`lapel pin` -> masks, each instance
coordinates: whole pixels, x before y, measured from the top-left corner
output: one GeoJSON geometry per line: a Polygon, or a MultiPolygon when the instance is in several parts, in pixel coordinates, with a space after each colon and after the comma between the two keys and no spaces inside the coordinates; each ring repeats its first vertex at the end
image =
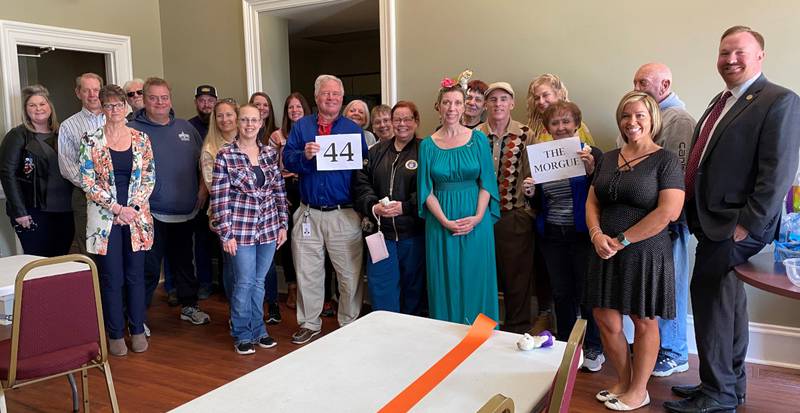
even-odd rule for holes
{"type": "Polygon", "coordinates": [[[753,99],[753,95],[751,94],[750,94],[746,96],[746,100],[749,101],[753,99]]]}

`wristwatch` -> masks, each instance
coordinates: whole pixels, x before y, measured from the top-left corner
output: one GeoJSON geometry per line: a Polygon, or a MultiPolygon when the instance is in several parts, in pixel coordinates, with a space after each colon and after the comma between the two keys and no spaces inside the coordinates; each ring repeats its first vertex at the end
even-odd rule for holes
{"type": "Polygon", "coordinates": [[[625,237],[624,232],[621,232],[615,237],[617,241],[621,243],[623,246],[624,247],[628,247],[626,246],[630,245],[630,241],[625,237]]]}

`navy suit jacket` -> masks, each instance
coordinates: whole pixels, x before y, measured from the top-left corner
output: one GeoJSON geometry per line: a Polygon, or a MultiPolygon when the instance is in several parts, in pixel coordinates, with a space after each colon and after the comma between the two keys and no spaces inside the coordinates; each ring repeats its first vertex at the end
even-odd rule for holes
{"type": "MultiPolygon", "coordinates": [[[[780,219],[784,197],[793,181],[798,167],[800,140],[800,97],[790,90],[769,82],[762,74],[745,92],[720,120],[710,139],[704,156],[699,165],[695,182],[694,200],[700,227],[692,230],[701,230],[710,240],[719,241],[731,238],[737,224],[742,225],[754,239],[767,243],[774,239],[780,219]]],[[[692,142],[696,141],[705,120],[720,95],[716,95],[696,126],[692,142]]]]}

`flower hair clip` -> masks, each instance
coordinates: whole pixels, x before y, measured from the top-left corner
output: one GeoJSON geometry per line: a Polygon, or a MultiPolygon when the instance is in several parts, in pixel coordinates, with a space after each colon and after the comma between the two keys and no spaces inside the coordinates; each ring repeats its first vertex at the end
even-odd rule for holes
{"type": "Polygon", "coordinates": [[[441,88],[450,88],[456,85],[456,82],[452,79],[448,77],[446,77],[441,80],[440,85],[441,88]]]}
{"type": "Polygon", "coordinates": [[[467,90],[469,82],[473,74],[472,70],[466,69],[458,75],[455,79],[447,77],[443,78],[440,83],[440,87],[444,89],[459,86],[465,91],[467,90]]]}

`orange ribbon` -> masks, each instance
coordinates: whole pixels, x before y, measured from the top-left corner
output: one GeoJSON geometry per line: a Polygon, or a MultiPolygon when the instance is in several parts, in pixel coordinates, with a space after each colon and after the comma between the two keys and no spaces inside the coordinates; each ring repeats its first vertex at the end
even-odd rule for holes
{"type": "Polygon", "coordinates": [[[378,413],[390,413],[407,412],[433,389],[490,337],[497,322],[483,314],[479,314],[466,335],[456,346],[382,408],[378,413]]]}

